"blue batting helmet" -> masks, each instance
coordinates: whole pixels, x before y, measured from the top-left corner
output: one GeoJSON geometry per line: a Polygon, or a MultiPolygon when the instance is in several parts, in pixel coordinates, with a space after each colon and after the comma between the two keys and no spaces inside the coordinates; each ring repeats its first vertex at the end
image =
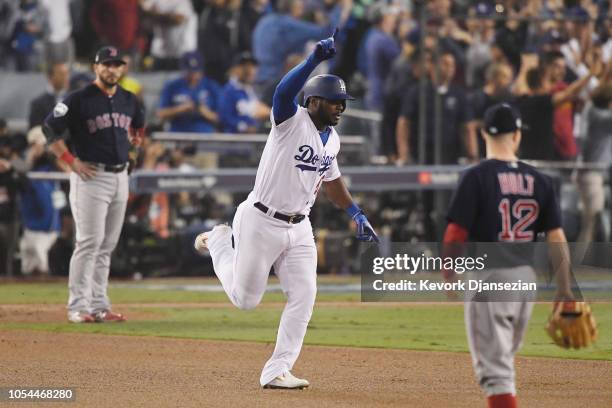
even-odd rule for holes
{"type": "Polygon", "coordinates": [[[307,105],[308,98],[315,96],[330,100],[352,100],[356,99],[346,92],[346,86],[344,81],[338,76],[329,74],[324,74],[322,75],[318,75],[311,78],[307,81],[303,88],[304,95],[303,98],[304,106],[307,105]]]}

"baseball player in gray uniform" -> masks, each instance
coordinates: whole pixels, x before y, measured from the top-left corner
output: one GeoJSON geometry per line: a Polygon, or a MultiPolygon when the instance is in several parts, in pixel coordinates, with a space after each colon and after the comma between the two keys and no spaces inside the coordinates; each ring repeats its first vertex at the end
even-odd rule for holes
{"type": "MultiPolygon", "coordinates": [[[[521,139],[521,120],[516,110],[508,104],[497,104],[485,112],[483,131],[487,149],[487,160],[464,171],[449,209],[448,224],[444,238],[444,243],[481,242],[533,242],[539,232],[544,232],[556,258],[555,265],[561,265],[558,272],[557,300],[571,300],[568,262],[560,262],[569,260],[565,236],[561,226],[560,210],[553,187],[552,180],[531,166],[519,161],[516,155],[521,139]]],[[[512,408],[517,407],[514,364],[514,357],[520,346],[533,308],[533,293],[525,293],[516,297],[516,301],[480,301],[476,298],[468,299],[465,304],[465,324],[474,368],[480,385],[486,394],[489,408],[512,408]]],[[[533,260],[513,252],[516,246],[505,247],[499,244],[499,256],[504,258],[504,265],[483,271],[493,281],[510,277],[516,282],[520,278],[523,282],[534,281],[533,260]]]]}
{"type": "Polygon", "coordinates": [[[260,385],[266,388],[302,389],[309,386],[309,381],[292,376],[290,371],[298,357],[312,312],[316,293],[316,273],[317,257],[312,228],[308,215],[322,185],[330,201],[347,211],[356,223],[358,239],[366,241],[378,241],[377,236],[364,214],[353,201],[341,177],[336,158],[340,147],[340,139],[333,126],[337,125],[349,99],[343,80],[333,75],[320,75],[306,80],[319,63],[335,55],[334,37],[319,42],[311,55],[287,74],[280,82],[275,91],[271,116],[272,128],[259,164],[254,188],[245,201],[239,205],[231,227],[222,225],[197,237],[195,247],[198,251],[209,250],[215,272],[232,303],[240,309],[252,309],[262,300],[271,267],[278,277],[288,300],[281,318],[274,353],[265,365],[260,378],[260,385]],[[294,100],[303,87],[305,107],[299,107],[294,100]]]}
{"type": "Polygon", "coordinates": [[[71,167],[69,200],[76,227],[76,246],[70,263],[69,284],[68,319],[71,323],[105,322],[118,322],[126,320],[122,314],[112,312],[107,292],[111,253],[117,244],[124,220],[128,196],[128,182],[127,165],[130,146],[140,144],[144,122],[143,110],[135,96],[117,85],[126,64],[115,47],[103,47],[96,54],[94,65],[96,78],[93,83],[69,95],[52,110],[45,122],[44,129],[51,151],[71,167]]]}

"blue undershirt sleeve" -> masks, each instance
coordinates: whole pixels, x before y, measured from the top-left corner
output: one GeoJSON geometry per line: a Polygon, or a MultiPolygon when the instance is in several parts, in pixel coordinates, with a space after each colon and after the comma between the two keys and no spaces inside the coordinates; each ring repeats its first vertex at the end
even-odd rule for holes
{"type": "Polygon", "coordinates": [[[278,125],[293,116],[297,111],[297,105],[296,98],[298,94],[303,87],[310,75],[319,63],[314,61],[313,55],[310,56],[287,73],[281,80],[277,86],[274,93],[272,110],[275,124],[278,125]]]}

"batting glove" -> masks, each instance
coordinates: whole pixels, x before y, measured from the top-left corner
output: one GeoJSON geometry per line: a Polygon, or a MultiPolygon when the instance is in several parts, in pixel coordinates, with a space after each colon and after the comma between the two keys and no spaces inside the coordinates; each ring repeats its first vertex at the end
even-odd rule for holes
{"type": "Polygon", "coordinates": [[[334,57],[336,53],[335,43],[335,39],[339,30],[336,27],[334,34],[330,37],[326,39],[322,40],[317,43],[313,54],[314,58],[317,62],[321,62],[330,59],[334,57]]]}
{"type": "Polygon", "coordinates": [[[360,241],[367,242],[374,242],[379,243],[380,241],[377,235],[374,230],[363,211],[355,204],[353,204],[346,210],[355,222],[357,226],[356,238],[360,241]]]}

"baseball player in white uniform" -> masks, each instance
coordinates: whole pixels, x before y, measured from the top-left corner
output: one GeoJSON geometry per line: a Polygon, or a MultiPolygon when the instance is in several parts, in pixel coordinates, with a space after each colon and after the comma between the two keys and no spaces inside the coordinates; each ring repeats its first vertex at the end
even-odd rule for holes
{"type": "Polygon", "coordinates": [[[305,82],[317,65],[335,55],[334,36],[319,42],[311,55],[287,74],[280,82],[275,91],[271,116],[272,128],[260,161],[254,188],[245,201],[239,205],[231,226],[220,225],[196,238],[195,249],[201,252],[207,249],[212,259],[215,272],[232,303],[240,309],[252,309],[260,302],[265,291],[269,272],[273,267],[288,300],[281,318],[275,349],[261,373],[260,382],[264,388],[301,389],[309,386],[309,381],[294,377],[290,371],[298,357],[312,312],[316,294],[316,276],[317,256],[312,228],[308,215],[322,184],[329,199],[341,208],[345,209],[357,224],[357,239],[364,241],[378,241],[378,237],[361,209],[354,203],[341,177],[337,162],[340,140],[334,128],[346,107],[346,99],[354,99],[347,94],[344,82],[335,75],[318,75],[305,82]],[[299,107],[294,100],[304,87],[304,107],[299,107]]]}

